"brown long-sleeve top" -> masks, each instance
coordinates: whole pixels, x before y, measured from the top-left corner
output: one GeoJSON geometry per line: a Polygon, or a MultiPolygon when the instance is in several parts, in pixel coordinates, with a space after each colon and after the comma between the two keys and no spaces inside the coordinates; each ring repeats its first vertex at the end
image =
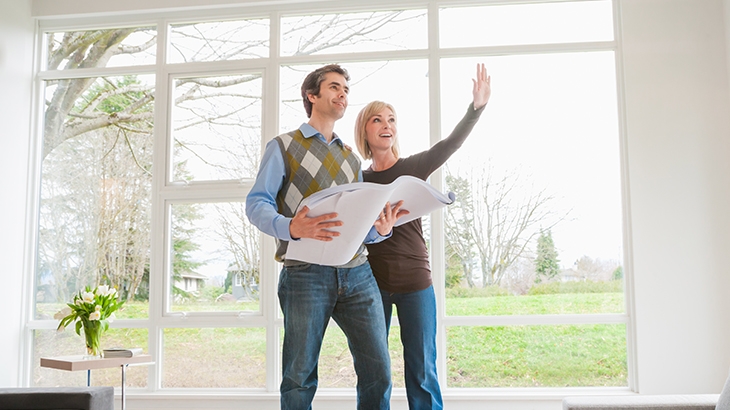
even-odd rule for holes
{"type": "MultiPolygon", "coordinates": [[[[394,293],[406,293],[427,289],[432,283],[428,253],[422,230],[421,217],[410,222],[394,228],[390,238],[379,243],[367,245],[369,262],[380,289],[394,293]]],[[[381,171],[373,171],[371,167],[363,171],[363,181],[388,185],[401,175],[409,175],[425,180],[437,169],[446,162],[451,155],[459,149],[479,119],[484,107],[475,111],[471,103],[468,111],[449,136],[427,150],[405,158],[399,158],[391,168],[381,171]]],[[[407,209],[409,204],[404,204],[403,208],[407,209]]]]}

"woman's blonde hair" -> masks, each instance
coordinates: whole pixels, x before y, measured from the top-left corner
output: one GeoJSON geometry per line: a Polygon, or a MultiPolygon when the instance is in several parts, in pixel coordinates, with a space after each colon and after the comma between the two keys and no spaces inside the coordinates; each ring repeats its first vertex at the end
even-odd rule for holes
{"type": "MultiPolygon", "coordinates": [[[[366,105],[358,114],[355,125],[355,133],[354,131],[356,146],[361,156],[365,159],[372,159],[372,152],[367,142],[366,125],[370,118],[384,109],[387,108],[391,110],[397,124],[397,115],[395,109],[391,104],[380,101],[373,101],[366,105]]],[[[394,136],[393,144],[391,149],[396,159],[399,158],[399,147],[397,133],[394,136]]]]}

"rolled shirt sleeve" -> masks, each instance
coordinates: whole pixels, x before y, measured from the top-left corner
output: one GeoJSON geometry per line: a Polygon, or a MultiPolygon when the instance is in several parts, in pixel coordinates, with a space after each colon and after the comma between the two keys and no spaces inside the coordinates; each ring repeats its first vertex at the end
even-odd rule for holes
{"type": "Polygon", "coordinates": [[[246,214],[251,223],[266,234],[282,240],[291,241],[289,226],[292,218],[286,217],[278,212],[276,197],[283,184],[286,173],[284,161],[277,142],[273,140],[267,143],[261,162],[258,174],[253,186],[246,199],[246,214]]]}

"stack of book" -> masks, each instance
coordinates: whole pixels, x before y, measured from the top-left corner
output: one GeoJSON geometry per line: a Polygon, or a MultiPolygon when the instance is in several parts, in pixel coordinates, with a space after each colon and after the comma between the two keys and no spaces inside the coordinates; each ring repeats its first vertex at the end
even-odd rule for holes
{"type": "Polygon", "coordinates": [[[124,358],[133,357],[142,353],[142,348],[134,347],[136,348],[111,348],[103,350],[103,358],[124,358]]]}

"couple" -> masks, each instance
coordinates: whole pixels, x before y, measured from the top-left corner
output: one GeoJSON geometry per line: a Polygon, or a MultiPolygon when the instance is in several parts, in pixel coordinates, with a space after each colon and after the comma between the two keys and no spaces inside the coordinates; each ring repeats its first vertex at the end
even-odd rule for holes
{"type": "Polygon", "coordinates": [[[285,328],[282,358],[281,409],[310,409],[318,383],[317,366],[323,337],[330,318],[334,319],[346,335],[357,375],[357,409],[388,409],[391,390],[390,361],[387,342],[393,304],[397,306],[404,349],[406,387],[410,409],[443,408],[436,370],[436,305],[426,247],[419,219],[394,228],[395,221],[407,212],[407,204],[385,204],[384,210],[351,260],[343,266],[326,266],[306,263],[285,258],[288,241],[310,238],[329,242],[339,235],[335,228],[343,224],[334,213],[313,217],[307,217],[308,208],[295,212],[301,200],[326,187],[360,181],[388,184],[401,175],[411,175],[424,180],[459,148],[478,120],[491,95],[490,81],[483,64],[477,66],[477,75],[473,83],[473,104],[451,135],[424,152],[405,158],[399,158],[396,113],[391,105],[377,101],[370,103],[359,113],[356,124],[356,144],[362,156],[373,161],[369,169],[361,171],[359,160],[333,131],[335,122],[343,117],[348,104],[349,76],[345,69],[333,64],[316,69],[306,77],[301,88],[305,110],[310,119],[296,130],[278,136],[267,144],[256,180],[247,198],[246,210],[249,221],[277,241],[276,260],[283,263],[278,292],[285,328]]]}

